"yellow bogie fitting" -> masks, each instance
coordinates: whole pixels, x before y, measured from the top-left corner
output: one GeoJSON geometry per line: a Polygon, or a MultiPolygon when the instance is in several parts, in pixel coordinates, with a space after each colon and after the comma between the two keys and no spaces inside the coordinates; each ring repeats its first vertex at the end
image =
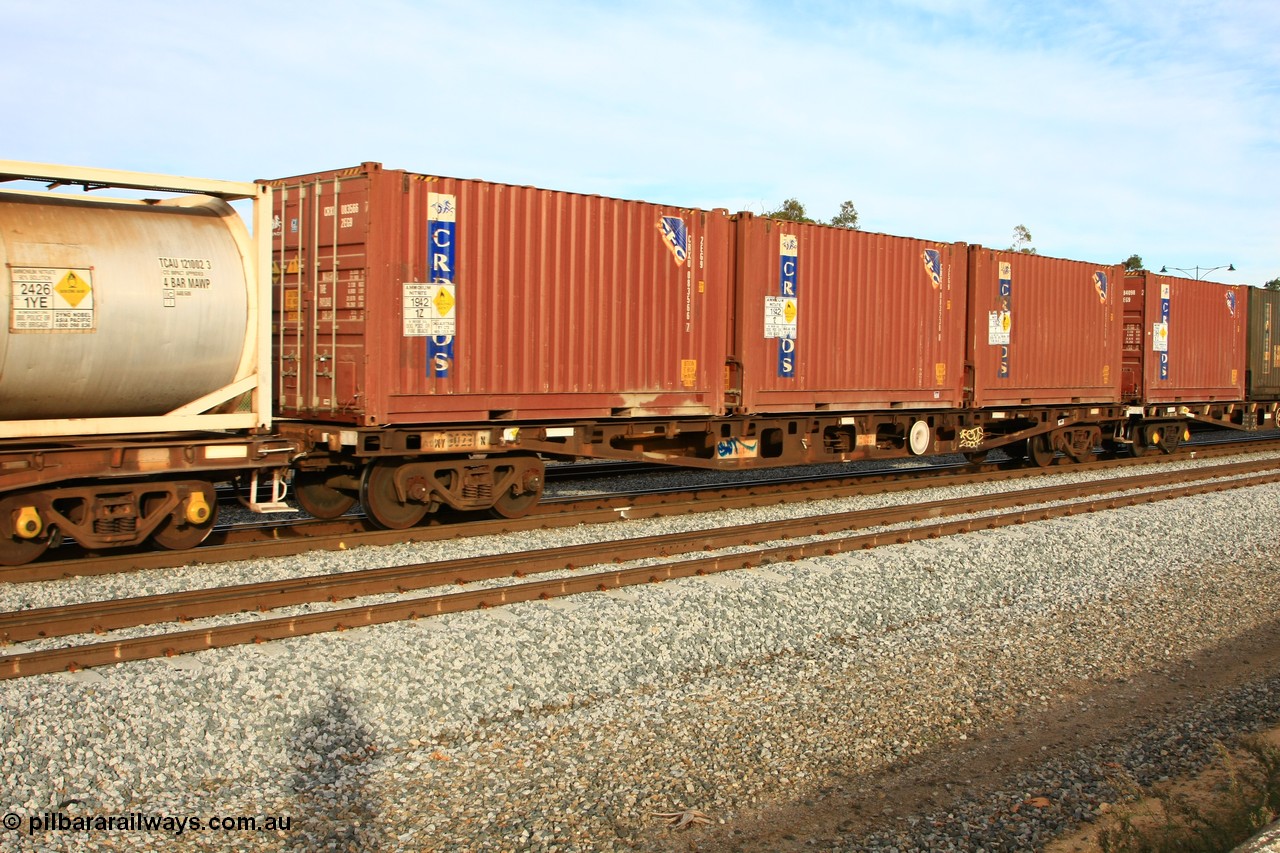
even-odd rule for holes
{"type": "Polygon", "coordinates": [[[36,508],[32,506],[23,506],[16,511],[14,522],[15,532],[18,537],[24,539],[34,539],[42,533],[44,528],[42,520],[36,508]]]}
{"type": "Polygon", "coordinates": [[[202,491],[195,491],[188,499],[186,504],[185,515],[187,522],[196,525],[204,524],[210,519],[212,511],[202,491]]]}

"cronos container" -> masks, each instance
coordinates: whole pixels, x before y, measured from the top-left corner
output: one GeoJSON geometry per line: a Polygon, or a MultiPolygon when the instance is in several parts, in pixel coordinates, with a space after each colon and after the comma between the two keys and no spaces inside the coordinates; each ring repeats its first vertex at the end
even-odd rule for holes
{"type": "Polygon", "coordinates": [[[1248,331],[1247,335],[1248,357],[1246,382],[1248,397],[1255,400],[1271,400],[1280,399],[1280,336],[1276,327],[1280,320],[1280,292],[1250,287],[1247,292],[1248,296],[1248,331]]]}
{"type": "Polygon", "coordinates": [[[1123,316],[1119,288],[1124,268],[972,246],[970,250],[969,359],[973,367],[973,394],[975,406],[1001,406],[1109,403],[1121,402],[1121,347],[1123,316]]]}
{"type": "Polygon", "coordinates": [[[743,213],[735,216],[735,262],[737,329],[734,351],[740,377],[743,410],[752,413],[954,407],[963,403],[965,303],[965,257],[963,244],[947,244],[832,227],[766,219],[743,213]]]}
{"type": "MultiPolygon", "coordinates": [[[[235,415],[238,398],[258,387],[265,361],[258,343],[267,327],[257,308],[268,291],[259,289],[258,254],[240,215],[219,198],[195,195],[148,201],[30,192],[0,192],[0,268],[4,273],[5,322],[0,325],[0,421],[62,420],[47,430],[32,425],[3,430],[14,435],[250,426],[269,423],[269,410],[235,415]],[[228,412],[220,419],[190,423],[179,420],[221,407],[228,412]]],[[[39,174],[47,181],[86,182],[96,188],[111,186],[227,191],[229,197],[256,198],[259,186],[69,167],[0,163],[6,179],[39,174]]]]}
{"type": "Polygon", "coordinates": [[[1125,276],[1125,390],[1136,399],[1147,403],[1203,402],[1243,400],[1245,391],[1248,295],[1244,287],[1142,272],[1125,276]]]}
{"type": "Polygon", "coordinates": [[[727,218],[723,211],[704,211],[503,184],[409,173],[367,162],[359,167],[268,182],[275,190],[275,350],[278,354],[280,411],[287,416],[360,425],[435,423],[504,420],[710,415],[723,411],[724,342],[727,331],[723,251],[727,218]]]}

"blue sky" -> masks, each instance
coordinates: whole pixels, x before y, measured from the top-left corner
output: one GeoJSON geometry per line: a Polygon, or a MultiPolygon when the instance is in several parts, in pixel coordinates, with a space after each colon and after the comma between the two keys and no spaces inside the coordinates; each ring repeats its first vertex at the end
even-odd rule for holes
{"type": "Polygon", "coordinates": [[[376,0],[349,2],[1,0],[0,102],[7,119],[0,157],[251,181],[376,161],[389,167],[694,206],[761,211],[796,196],[820,219],[851,199],[866,230],[1006,247],[1017,224],[1026,224],[1040,253],[1110,263],[1140,253],[1149,268],[1236,265],[1211,278],[1258,285],[1280,274],[1280,5],[1272,0],[1150,0],[1081,2],[921,0],[890,2],[667,2],[376,0]]]}

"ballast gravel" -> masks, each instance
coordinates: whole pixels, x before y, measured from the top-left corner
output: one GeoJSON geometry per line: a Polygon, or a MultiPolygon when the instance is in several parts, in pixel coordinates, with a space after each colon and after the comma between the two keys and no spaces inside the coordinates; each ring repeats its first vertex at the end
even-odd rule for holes
{"type": "MultiPolygon", "coordinates": [[[[0,850],[687,850],[706,819],[717,825],[807,799],[834,779],[857,778],[922,756],[1057,700],[1069,684],[1099,685],[1166,666],[1274,620],[1280,603],[1275,532],[1280,486],[1264,486],[717,576],[186,656],[0,683],[0,850]],[[137,823],[164,818],[200,818],[202,827],[140,829],[137,823]],[[258,828],[211,829],[211,818],[251,818],[258,828]],[[288,819],[288,828],[266,829],[269,818],[288,819]],[[100,828],[105,817],[133,823],[100,828]]],[[[1260,686],[1223,696],[1187,720],[1177,750],[1161,746],[1169,733],[1154,729],[1125,755],[1047,756],[1044,768],[994,798],[974,800],[870,836],[839,835],[802,840],[808,850],[1019,850],[1037,847],[1112,796],[1095,772],[1098,763],[1128,763],[1136,777],[1168,775],[1201,760],[1212,739],[1274,722],[1280,712],[1271,689],[1260,686]],[[1062,808],[1009,810],[1031,791],[1049,795],[1062,808]]],[[[391,563],[462,555],[477,543],[430,543],[384,554],[354,551],[234,572],[332,571],[337,561],[391,563]]],[[[78,581],[58,591],[0,588],[5,609],[77,598],[78,581]]],[[[510,547],[547,547],[560,537],[602,535],[585,530],[513,538],[510,547]]],[[[117,578],[82,584],[92,599],[114,584],[143,581],[117,578]]],[[[648,535],[665,522],[625,523],[648,535]]]]}

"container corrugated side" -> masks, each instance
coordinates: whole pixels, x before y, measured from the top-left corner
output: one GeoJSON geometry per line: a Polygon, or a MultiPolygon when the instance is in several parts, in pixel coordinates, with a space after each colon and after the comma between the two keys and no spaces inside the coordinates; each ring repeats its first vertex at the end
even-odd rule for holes
{"type": "Polygon", "coordinates": [[[965,310],[965,261],[963,244],[947,244],[825,226],[793,223],[737,214],[734,219],[736,304],[734,355],[739,366],[743,409],[748,413],[954,407],[962,404],[965,310]]]}
{"type": "Polygon", "coordinates": [[[1142,400],[1151,403],[1234,401],[1244,399],[1247,349],[1246,342],[1248,299],[1245,287],[1148,273],[1135,277],[1144,281],[1142,335],[1143,383],[1142,400]]]}
{"type": "Polygon", "coordinates": [[[1248,353],[1246,386],[1249,399],[1258,400],[1271,400],[1280,399],[1280,338],[1276,325],[1280,320],[1280,292],[1258,288],[1248,288],[1248,330],[1247,339],[1248,353]]]}
{"type": "Polygon", "coordinates": [[[727,302],[726,213],[381,169],[376,163],[355,169],[275,182],[283,233],[277,235],[276,261],[280,268],[278,345],[286,368],[296,362],[298,377],[283,376],[282,409],[295,416],[361,424],[403,424],[501,420],[714,415],[722,412],[727,302]]]}
{"type": "Polygon", "coordinates": [[[973,367],[973,403],[981,407],[1086,403],[1112,404],[1121,401],[1121,344],[1123,320],[1118,288],[1123,278],[1123,268],[973,246],[970,250],[969,295],[969,360],[973,367]]]}

